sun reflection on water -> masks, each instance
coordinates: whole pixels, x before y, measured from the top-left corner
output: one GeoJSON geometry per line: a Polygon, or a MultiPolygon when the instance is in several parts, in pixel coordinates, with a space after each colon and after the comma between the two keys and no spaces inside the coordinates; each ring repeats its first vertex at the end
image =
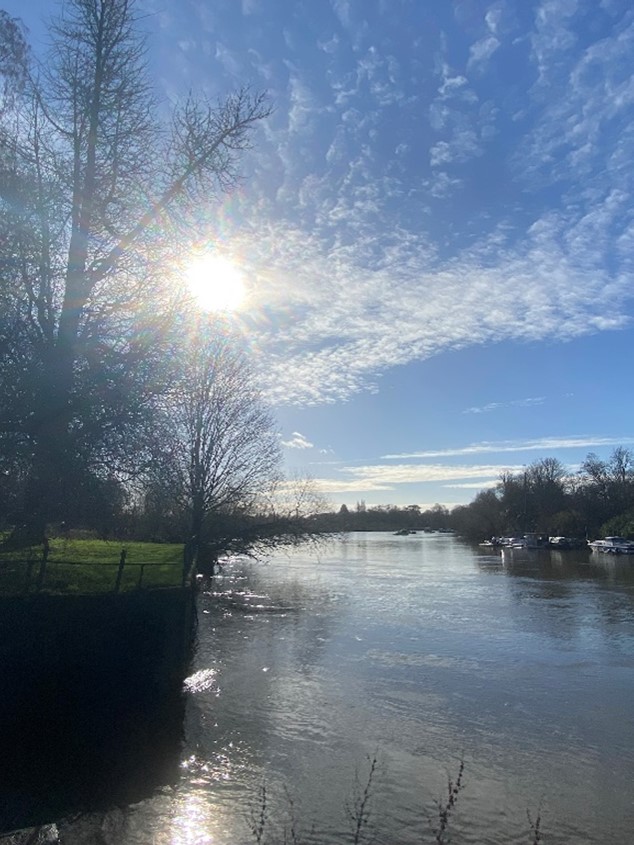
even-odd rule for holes
{"type": "Polygon", "coordinates": [[[217,687],[217,671],[211,668],[207,668],[197,671],[183,681],[183,684],[185,692],[194,693],[215,689],[216,693],[220,693],[217,687]]]}
{"type": "Polygon", "coordinates": [[[212,831],[214,826],[213,813],[213,808],[205,795],[194,792],[189,792],[181,796],[178,800],[174,818],[172,819],[170,845],[210,845],[219,841],[212,831]]]}

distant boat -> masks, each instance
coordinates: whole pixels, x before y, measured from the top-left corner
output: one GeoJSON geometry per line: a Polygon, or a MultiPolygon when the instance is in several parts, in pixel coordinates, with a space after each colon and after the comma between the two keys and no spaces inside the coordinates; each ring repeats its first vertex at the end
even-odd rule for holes
{"type": "Polygon", "coordinates": [[[497,538],[497,545],[507,548],[516,547],[520,546],[523,542],[523,537],[508,536],[506,537],[501,537],[497,538]]]}
{"type": "Polygon", "coordinates": [[[608,536],[603,539],[588,541],[588,545],[592,550],[612,554],[634,554],[634,542],[618,536],[608,536]]]}
{"type": "Polygon", "coordinates": [[[547,542],[543,536],[533,532],[529,532],[520,537],[501,538],[503,547],[504,546],[517,549],[529,549],[533,550],[547,548],[547,542]]]}
{"type": "Polygon", "coordinates": [[[418,533],[415,531],[416,530],[403,528],[396,531],[394,533],[395,536],[403,536],[418,533]]]}
{"type": "Polygon", "coordinates": [[[583,539],[561,536],[552,536],[548,538],[548,545],[551,549],[558,550],[569,550],[582,548],[587,545],[583,539]]]}

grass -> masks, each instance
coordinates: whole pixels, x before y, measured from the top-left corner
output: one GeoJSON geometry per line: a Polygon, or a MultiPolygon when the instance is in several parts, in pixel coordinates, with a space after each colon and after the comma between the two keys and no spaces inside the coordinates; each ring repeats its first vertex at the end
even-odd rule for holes
{"type": "Polygon", "coordinates": [[[167,544],[77,539],[53,538],[49,542],[49,550],[46,564],[43,570],[44,545],[33,546],[16,551],[0,551],[0,594],[16,594],[39,592],[61,594],[78,594],[111,592],[115,589],[122,549],[126,552],[125,565],[121,574],[120,592],[140,588],[181,586],[184,546],[177,544],[167,544]]]}

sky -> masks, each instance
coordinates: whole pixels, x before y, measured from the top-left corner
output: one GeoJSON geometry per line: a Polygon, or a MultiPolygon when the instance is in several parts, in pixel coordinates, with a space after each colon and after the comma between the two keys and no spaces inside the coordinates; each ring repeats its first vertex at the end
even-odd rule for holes
{"type": "MultiPolygon", "coordinates": [[[[618,444],[634,448],[632,371],[634,283],[634,5],[628,0],[146,0],[139,0],[156,90],[165,105],[192,89],[216,99],[245,84],[268,91],[274,111],[255,131],[252,150],[242,159],[242,184],[231,196],[200,210],[205,243],[235,265],[244,276],[248,296],[230,318],[259,361],[262,383],[279,423],[287,468],[313,477],[332,504],[463,505],[497,481],[502,471],[519,471],[535,460],[554,456],[574,473],[589,451],[606,458],[618,444]]],[[[45,0],[0,0],[0,6],[26,23],[36,52],[43,39],[42,22],[57,6],[45,0]]]]}

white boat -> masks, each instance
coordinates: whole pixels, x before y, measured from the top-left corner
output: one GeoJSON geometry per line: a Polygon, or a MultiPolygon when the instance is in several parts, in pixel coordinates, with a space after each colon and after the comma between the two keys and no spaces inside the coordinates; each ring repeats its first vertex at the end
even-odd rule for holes
{"type": "Polygon", "coordinates": [[[561,536],[552,536],[548,538],[548,547],[552,549],[561,550],[567,550],[583,548],[587,545],[586,541],[580,538],[561,536]]]}
{"type": "Polygon", "coordinates": [[[608,536],[603,539],[588,541],[588,545],[591,549],[605,553],[616,554],[634,554],[634,542],[630,541],[618,536],[608,536]]]}
{"type": "Polygon", "coordinates": [[[523,537],[517,537],[509,536],[507,537],[502,537],[498,538],[499,545],[503,547],[509,548],[514,547],[519,547],[523,541],[523,537]]]}
{"type": "Polygon", "coordinates": [[[542,549],[546,547],[545,539],[540,534],[533,532],[529,532],[518,538],[510,538],[510,544],[511,548],[536,550],[537,549],[542,549]]]}

